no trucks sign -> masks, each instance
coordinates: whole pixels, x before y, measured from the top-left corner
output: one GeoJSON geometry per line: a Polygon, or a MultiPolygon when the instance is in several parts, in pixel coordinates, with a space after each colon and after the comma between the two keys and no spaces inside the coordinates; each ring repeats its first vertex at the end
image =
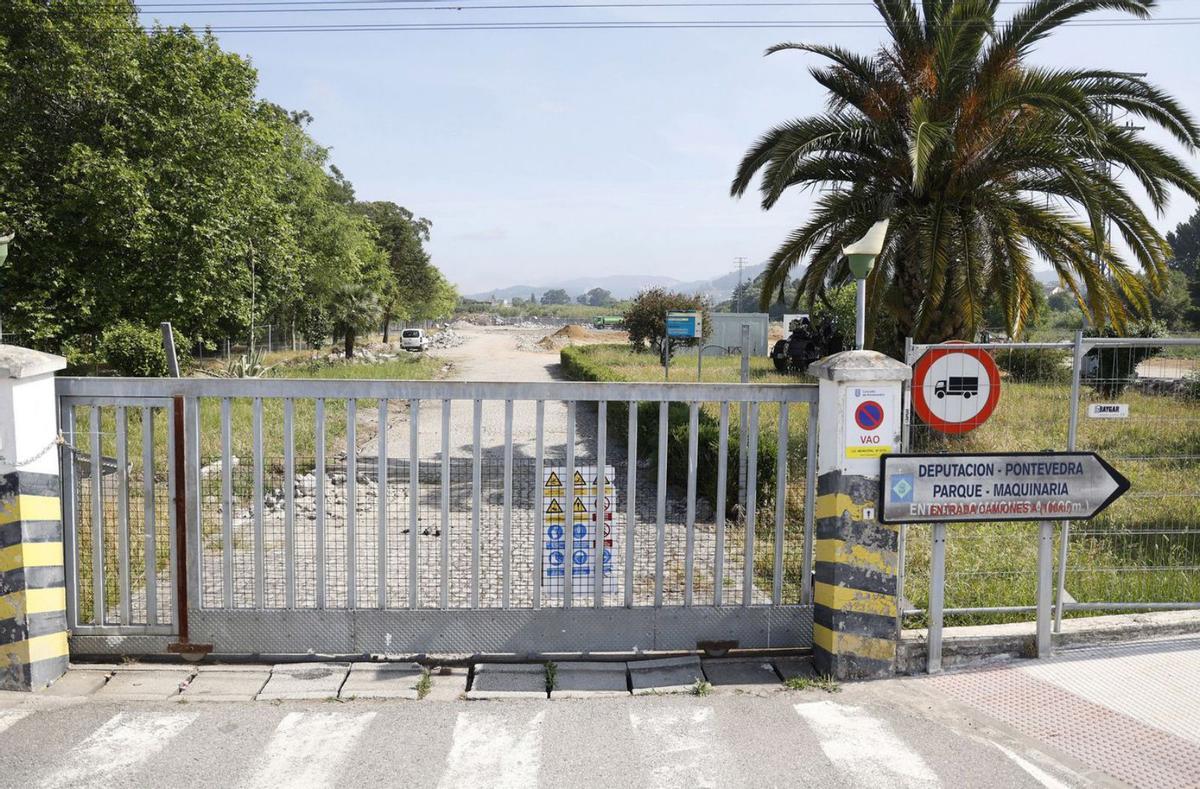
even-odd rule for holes
{"type": "Polygon", "coordinates": [[[992,453],[964,455],[884,455],[881,459],[880,522],[887,523],[958,522],[1042,520],[1084,520],[1093,518],[1128,490],[1130,482],[1094,452],[1065,452],[1061,453],[992,453]]]}

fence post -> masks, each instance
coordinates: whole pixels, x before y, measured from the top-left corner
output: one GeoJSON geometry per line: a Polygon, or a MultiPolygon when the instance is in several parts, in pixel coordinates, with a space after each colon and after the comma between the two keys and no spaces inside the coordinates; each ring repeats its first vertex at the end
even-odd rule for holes
{"type": "Polygon", "coordinates": [[[62,513],[60,498],[57,416],[54,374],[65,367],[65,358],[14,346],[0,345],[0,690],[36,690],[61,677],[68,665],[68,649],[62,513]]]}
{"type": "Polygon", "coordinates": [[[912,373],[908,366],[875,351],[848,351],[825,358],[809,367],[809,373],[819,379],[819,430],[814,589],[814,655],[817,671],[841,679],[884,677],[894,674],[899,630],[897,620],[898,534],[896,528],[878,523],[880,454],[901,451],[901,389],[912,373]]]}
{"type": "MultiPolygon", "coordinates": [[[[1082,365],[1085,351],[1082,331],[1077,331],[1074,338],[1071,391],[1070,395],[1067,451],[1076,450],[1079,413],[1079,405],[1082,365]]],[[[1061,527],[1058,572],[1055,597],[1053,631],[1060,634],[1063,610],[1065,605],[1065,589],[1070,533],[1070,521],[1063,521],[1061,527]]]]}

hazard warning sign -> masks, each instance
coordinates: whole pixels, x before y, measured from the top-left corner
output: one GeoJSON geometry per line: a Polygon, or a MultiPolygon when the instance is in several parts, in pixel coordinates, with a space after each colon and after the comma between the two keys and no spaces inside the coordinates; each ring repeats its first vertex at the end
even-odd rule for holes
{"type": "Polygon", "coordinates": [[[595,551],[601,550],[605,593],[616,593],[618,573],[614,569],[614,558],[618,552],[614,549],[613,520],[612,510],[615,498],[614,469],[610,466],[605,467],[602,480],[598,468],[593,466],[576,467],[572,480],[572,490],[568,492],[561,481],[568,477],[565,467],[545,467],[543,474],[543,490],[542,565],[541,582],[543,591],[551,596],[562,595],[568,573],[572,580],[572,594],[583,596],[594,591],[595,551]],[[602,523],[602,543],[597,547],[597,527],[602,523]]]}

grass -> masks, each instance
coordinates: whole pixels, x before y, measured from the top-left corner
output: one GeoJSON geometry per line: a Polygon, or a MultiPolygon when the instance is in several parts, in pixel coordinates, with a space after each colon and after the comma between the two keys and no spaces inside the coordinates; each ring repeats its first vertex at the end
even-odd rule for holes
{"type": "Polygon", "coordinates": [[[432,688],[431,672],[429,668],[424,668],[414,688],[417,693],[418,700],[424,699],[430,692],[432,688]]]}
{"type": "Polygon", "coordinates": [[[842,692],[840,685],[830,674],[817,677],[806,677],[798,676],[787,679],[784,684],[787,689],[793,691],[820,690],[830,694],[842,692]]]}
{"type": "Polygon", "coordinates": [[[713,691],[713,685],[705,679],[697,677],[690,691],[691,695],[701,697],[709,696],[713,691]]]}
{"type": "Polygon", "coordinates": [[[557,679],[557,663],[550,661],[545,664],[545,685],[548,693],[552,692],[556,687],[557,679]]]}
{"type": "MultiPolygon", "coordinates": [[[[1099,452],[1132,481],[1132,491],[1093,521],[1073,524],[1068,554],[1067,590],[1076,600],[1093,602],[1167,602],[1200,600],[1200,405],[1194,400],[1127,389],[1114,399],[1103,397],[1084,385],[1081,395],[1077,448],[1099,452]],[[1085,417],[1088,403],[1117,401],[1131,406],[1129,420],[1091,420],[1085,417]]],[[[1037,525],[1032,523],[955,524],[948,532],[946,607],[1033,606],[1036,596],[1037,525]]],[[[912,450],[924,452],[1057,451],[1067,447],[1070,388],[1066,382],[1020,383],[1006,376],[998,409],[984,425],[962,436],[948,436],[917,425],[912,429],[912,450]]],[[[635,353],[625,346],[609,345],[571,349],[564,357],[564,369],[575,367],[595,380],[661,381],[662,369],[654,355],[635,353]]],[[[907,526],[904,596],[915,608],[927,607],[931,527],[907,526]]],[[[787,497],[789,541],[794,541],[803,519],[803,489],[794,483],[804,464],[806,429],[802,416],[789,421],[789,489],[787,497]]],[[[760,585],[770,585],[773,569],[773,496],[769,489],[759,489],[760,516],[756,528],[756,576],[760,585]]],[[[739,380],[740,359],[734,358],[705,359],[703,381],[726,382],[739,380]]],[[[803,379],[777,374],[767,358],[752,359],[751,381],[782,384],[803,379]]],[[[1029,614],[948,615],[947,624],[977,624],[1028,619],[1029,614]]],[[[795,562],[785,561],[784,600],[798,599],[801,580],[795,562]]],[[[760,444],[772,442],[777,409],[764,405],[760,422],[760,444]]],[[[672,442],[686,447],[686,421],[679,425],[672,413],[672,442]]],[[[673,370],[672,380],[695,380],[695,367],[681,364],[673,370]]],[[[741,531],[730,529],[731,550],[740,550],[741,531]]],[[[908,618],[910,625],[923,626],[923,618],[908,618]]],[[[760,451],[760,465],[774,460],[760,451]]]]}

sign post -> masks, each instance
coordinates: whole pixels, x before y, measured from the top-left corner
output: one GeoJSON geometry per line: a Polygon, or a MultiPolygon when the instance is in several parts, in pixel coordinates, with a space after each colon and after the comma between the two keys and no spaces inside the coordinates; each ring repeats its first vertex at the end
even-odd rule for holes
{"type": "Polygon", "coordinates": [[[702,337],[702,311],[668,311],[666,315],[666,337],[663,343],[664,369],[664,380],[669,380],[670,346],[672,339],[698,339],[702,337]]]}
{"type": "Polygon", "coordinates": [[[1051,626],[1053,521],[1087,520],[1095,517],[1129,489],[1129,481],[1094,452],[1063,452],[1059,453],[992,453],[949,455],[887,454],[880,459],[881,498],[880,521],[888,524],[933,523],[929,608],[928,673],[940,672],[946,524],[953,522],[988,522],[1039,521],[1037,619],[1037,656],[1045,657],[1051,653],[1051,626]]]}

